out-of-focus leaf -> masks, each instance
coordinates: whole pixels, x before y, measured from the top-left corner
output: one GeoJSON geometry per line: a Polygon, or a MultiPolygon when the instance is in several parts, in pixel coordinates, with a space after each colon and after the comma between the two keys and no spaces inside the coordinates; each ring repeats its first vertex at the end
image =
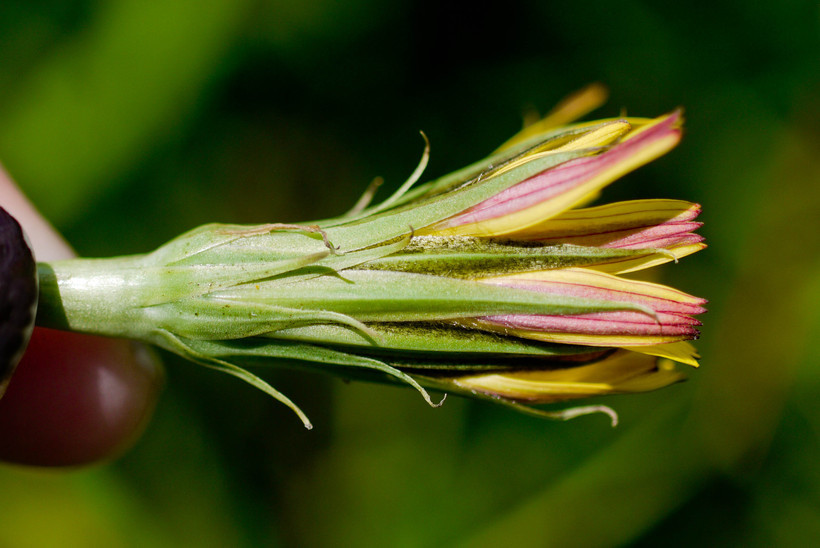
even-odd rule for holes
{"type": "Polygon", "coordinates": [[[58,225],[74,219],[125,170],[142,160],[151,149],[179,131],[201,102],[202,92],[212,81],[232,43],[250,4],[248,0],[220,0],[204,3],[191,0],[156,1],[122,0],[103,4],[89,26],[67,38],[65,43],[18,84],[13,99],[0,107],[0,156],[15,178],[48,217],[58,225]]]}

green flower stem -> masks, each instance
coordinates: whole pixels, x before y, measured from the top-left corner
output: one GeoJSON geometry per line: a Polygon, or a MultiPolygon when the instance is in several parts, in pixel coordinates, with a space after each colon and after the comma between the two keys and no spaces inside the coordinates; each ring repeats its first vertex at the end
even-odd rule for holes
{"type": "Polygon", "coordinates": [[[36,322],[39,326],[115,337],[144,338],[150,329],[140,307],[146,290],[156,282],[154,272],[140,267],[142,262],[142,256],[120,258],[100,259],[78,259],[38,264],[40,295],[36,322]]]}

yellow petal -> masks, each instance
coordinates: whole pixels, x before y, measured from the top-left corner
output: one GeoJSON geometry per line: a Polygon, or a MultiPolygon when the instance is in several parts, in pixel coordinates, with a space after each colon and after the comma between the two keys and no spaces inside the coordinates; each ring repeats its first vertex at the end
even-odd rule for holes
{"type": "Polygon", "coordinates": [[[693,345],[687,341],[676,342],[651,346],[624,347],[625,349],[654,356],[665,358],[695,367],[699,366],[697,359],[701,357],[700,356],[693,345]]]}
{"type": "Polygon", "coordinates": [[[684,257],[706,248],[707,244],[701,242],[690,244],[682,244],[675,246],[671,246],[665,250],[647,250],[646,255],[637,255],[612,261],[612,262],[590,265],[588,268],[607,273],[614,274],[622,274],[650,268],[672,261],[676,262],[680,259],[684,257]]]}
{"type": "Polygon", "coordinates": [[[680,200],[656,199],[617,202],[589,208],[571,210],[515,233],[514,238],[531,238],[544,240],[560,236],[582,235],[627,227],[649,227],[681,219],[690,220],[695,218],[699,205],[680,200]]]}
{"type": "Polygon", "coordinates": [[[642,392],[661,388],[682,380],[684,376],[675,370],[674,364],[665,360],[658,360],[651,356],[625,351],[619,351],[599,362],[572,368],[543,371],[522,371],[479,375],[454,379],[454,383],[465,389],[503,398],[532,403],[548,403],[578,398],[620,393],[642,392]]]}

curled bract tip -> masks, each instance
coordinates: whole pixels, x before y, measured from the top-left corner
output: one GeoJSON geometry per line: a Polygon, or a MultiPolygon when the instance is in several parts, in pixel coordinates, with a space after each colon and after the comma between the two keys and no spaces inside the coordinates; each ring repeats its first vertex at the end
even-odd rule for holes
{"type": "Polygon", "coordinates": [[[555,418],[562,420],[570,420],[581,416],[600,413],[607,415],[611,421],[611,425],[613,428],[617,426],[619,421],[618,414],[611,407],[604,405],[592,405],[588,406],[584,406],[574,407],[555,412],[555,418]]]}

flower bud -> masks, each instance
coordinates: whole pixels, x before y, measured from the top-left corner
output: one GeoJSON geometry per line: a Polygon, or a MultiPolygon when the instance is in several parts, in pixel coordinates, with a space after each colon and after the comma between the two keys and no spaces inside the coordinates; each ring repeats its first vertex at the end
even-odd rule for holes
{"type": "MultiPolygon", "coordinates": [[[[673,200],[641,200],[579,209],[610,182],[669,151],[680,140],[680,111],[656,119],[628,118],[554,128],[548,123],[536,124],[487,158],[450,175],[411,189],[426,162],[428,150],[415,174],[382,204],[368,207],[371,191],[346,215],[312,224],[208,225],[189,232],[147,255],[109,259],[78,259],[40,265],[41,305],[38,320],[42,325],[143,340],[248,381],[292,408],[309,428],[309,421],[294,403],[246,368],[297,364],[345,376],[407,383],[433,405],[428,388],[487,398],[533,413],[540,412],[522,406],[598,395],[652,390],[681,380],[671,361],[697,365],[696,353],[687,340],[696,338],[705,301],[668,287],[616,276],[679,258],[705,247],[697,234],[699,205],[673,200]]],[[[552,121],[589,107],[590,94],[552,114],[552,121]]],[[[544,413],[559,418],[609,409],[598,407],[544,413]]]]}

